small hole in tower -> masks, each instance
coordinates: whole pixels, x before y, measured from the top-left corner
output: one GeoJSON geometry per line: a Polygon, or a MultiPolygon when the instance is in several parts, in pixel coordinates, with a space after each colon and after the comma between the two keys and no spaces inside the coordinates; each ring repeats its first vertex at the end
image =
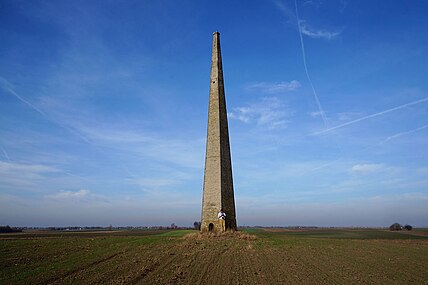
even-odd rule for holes
{"type": "Polygon", "coordinates": [[[215,81],[211,82],[214,83],[215,83],[215,81]]]}
{"type": "Polygon", "coordinates": [[[213,231],[214,227],[214,224],[212,223],[210,223],[208,227],[209,232],[213,231]]]}

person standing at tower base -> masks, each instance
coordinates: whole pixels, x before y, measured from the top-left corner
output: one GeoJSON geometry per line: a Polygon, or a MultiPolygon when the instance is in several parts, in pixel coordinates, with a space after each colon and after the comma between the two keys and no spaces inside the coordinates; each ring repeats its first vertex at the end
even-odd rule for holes
{"type": "Polygon", "coordinates": [[[222,232],[225,232],[226,230],[225,219],[226,221],[226,213],[221,209],[218,214],[218,217],[220,225],[222,232]]]}

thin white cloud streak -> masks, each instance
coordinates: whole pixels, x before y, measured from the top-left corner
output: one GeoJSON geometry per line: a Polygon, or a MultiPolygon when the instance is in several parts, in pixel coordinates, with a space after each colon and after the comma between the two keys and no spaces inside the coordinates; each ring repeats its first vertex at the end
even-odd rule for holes
{"type": "Polygon", "coordinates": [[[131,179],[130,182],[149,189],[155,189],[177,185],[180,181],[175,179],[161,178],[139,178],[137,179],[131,179]]]}
{"type": "Polygon", "coordinates": [[[354,124],[365,120],[383,115],[392,112],[411,106],[426,102],[428,102],[428,97],[422,99],[410,102],[396,107],[392,108],[373,114],[356,119],[330,128],[317,132],[310,134],[313,135],[318,135],[322,134],[354,124]]]}
{"type": "Polygon", "coordinates": [[[290,21],[294,22],[296,17],[293,12],[289,7],[285,5],[280,1],[274,1],[274,2],[276,5],[285,15],[290,21]]]}
{"type": "Polygon", "coordinates": [[[301,26],[301,33],[312,38],[320,38],[327,39],[329,40],[334,38],[341,34],[341,31],[333,32],[328,31],[324,30],[316,30],[311,28],[306,25],[305,21],[302,20],[301,23],[300,28],[301,26]]]}
{"type": "Polygon", "coordinates": [[[37,112],[43,116],[48,119],[50,119],[47,115],[47,114],[20,96],[10,87],[10,83],[5,79],[0,77],[0,81],[1,85],[2,88],[7,91],[14,96],[19,100],[37,112]]]}
{"type": "Polygon", "coordinates": [[[58,121],[53,119],[44,112],[19,95],[10,87],[10,83],[5,79],[0,77],[0,84],[2,88],[11,94],[26,105],[40,114],[45,118],[50,121],[58,125],[64,129],[72,133],[84,141],[89,144],[92,144],[88,139],[81,134],[77,132],[77,131],[70,127],[65,125],[58,121]]]}
{"type": "Polygon", "coordinates": [[[314,97],[323,121],[326,128],[328,126],[327,121],[327,117],[326,119],[325,113],[322,107],[316,91],[313,84],[308,71],[306,60],[306,56],[304,44],[300,22],[298,11],[297,0],[295,0],[295,6],[296,16],[298,27],[300,39],[302,54],[303,62],[306,75],[312,89],[314,97]]]}
{"type": "Polygon", "coordinates": [[[402,132],[395,134],[391,136],[390,136],[383,141],[383,143],[385,143],[393,139],[395,139],[399,137],[411,134],[422,130],[428,128],[428,124],[421,127],[404,132],[402,132]]]}
{"type": "Polygon", "coordinates": [[[320,117],[322,116],[322,112],[318,111],[315,111],[307,113],[312,117],[315,118],[320,117]]]}
{"type": "Polygon", "coordinates": [[[26,164],[18,163],[4,162],[0,162],[0,174],[2,173],[6,173],[10,174],[12,172],[19,173],[24,176],[28,174],[35,173],[43,173],[60,172],[60,170],[54,167],[38,164],[26,164]]]}
{"type": "Polygon", "coordinates": [[[342,158],[338,158],[338,159],[331,161],[314,168],[310,170],[310,172],[315,171],[317,171],[333,165],[342,160],[342,158]]]}
{"type": "Polygon", "coordinates": [[[1,146],[0,147],[2,151],[4,156],[9,163],[10,161],[10,159],[8,154],[5,149],[1,146]]]}
{"type": "Polygon", "coordinates": [[[293,115],[293,111],[287,109],[287,106],[276,97],[269,97],[267,98],[262,98],[260,102],[250,104],[246,106],[234,108],[228,113],[228,117],[232,119],[237,119],[245,123],[249,123],[254,122],[259,126],[266,126],[271,129],[280,128],[285,127],[289,121],[289,118],[293,115]]]}
{"type": "Polygon", "coordinates": [[[57,193],[56,194],[48,195],[46,197],[51,199],[58,200],[64,200],[77,199],[81,199],[87,197],[90,193],[90,191],[85,189],[81,189],[77,191],[69,191],[61,190],[57,193]]]}
{"type": "Polygon", "coordinates": [[[300,82],[296,80],[293,80],[289,82],[270,83],[268,82],[260,82],[249,85],[247,88],[250,89],[258,90],[265,93],[278,93],[282,92],[293,91],[297,89],[301,86],[300,82]]]}
{"type": "Polygon", "coordinates": [[[197,169],[200,165],[201,153],[193,151],[196,149],[203,149],[203,138],[195,138],[191,140],[187,139],[174,139],[166,137],[160,137],[152,135],[148,135],[138,130],[128,128],[128,126],[115,127],[99,126],[95,128],[88,125],[75,126],[81,132],[87,136],[99,146],[106,148],[111,148],[124,153],[131,153],[138,154],[138,157],[148,157],[154,159],[158,162],[167,162],[175,164],[182,167],[187,167],[197,169]]]}
{"type": "Polygon", "coordinates": [[[59,174],[62,172],[60,170],[54,167],[46,165],[38,164],[28,164],[8,162],[0,162],[0,189],[9,190],[13,188],[20,187],[24,186],[30,189],[39,183],[46,180],[47,177],[53,174],[59,174]]]}
{"type": "Polygon", "coordinates": [[[48,195],[44,195],[41,201],[44,205],[49,205],[49,209],[46,211],[53,210],[52,202],[55,203],[61,202],[60,203],[64,209],[68,207],[74,208],[74,212],[84,210],[87,206],[98,208],[101,206],[105,206],[112,205],[112,201],[111,197],[107,197],[103,195],[94,193],[92,191],[85,188],[81,188],[78,190],[60,190],[48,195]]]}
{"type": "Polygon", "coordinates": [[[350,120],[362,115],[362,113],[356,112],[342,112],[337,114],[338,117],[336,118],[340,121],[345,121],[350,120]]]}
{"type": "Polygon", "coordinates": [[[352,165],[351,171],[354,173],[367,174],[381,171],[381,170],[385,169],[385,165],[383,164],[357,164],[353,166],[352,165]]]}

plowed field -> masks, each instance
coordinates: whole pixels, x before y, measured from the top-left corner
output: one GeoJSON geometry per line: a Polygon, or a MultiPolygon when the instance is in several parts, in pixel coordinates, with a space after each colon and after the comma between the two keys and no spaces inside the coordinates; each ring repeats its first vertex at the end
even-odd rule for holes
{"type": "Polygon", "coordinates": [[[34,233],[6,235],[0,235],[0,284],[202,284],[399,284],[428,284],[428,237],[426,232],[420,231],[397,233],[378,230],[313,230],[307,231],[271,230],[256,229],[251,231],[251,235],[242,233],[233,235],[213,236],[202,236],[192,231],[172,231],[168,232],[146,231],[83,233],[34,233]]]}

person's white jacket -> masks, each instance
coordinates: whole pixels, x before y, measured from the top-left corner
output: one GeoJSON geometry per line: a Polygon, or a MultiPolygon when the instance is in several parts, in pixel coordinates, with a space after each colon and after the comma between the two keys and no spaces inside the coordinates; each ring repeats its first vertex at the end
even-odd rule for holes
{"type": "Polygon", "coordinates": [[[226,213],[222,211],[221,210],[218,214],[218,219],[220,219],[224,220],[226,217],[226,213]]]}

